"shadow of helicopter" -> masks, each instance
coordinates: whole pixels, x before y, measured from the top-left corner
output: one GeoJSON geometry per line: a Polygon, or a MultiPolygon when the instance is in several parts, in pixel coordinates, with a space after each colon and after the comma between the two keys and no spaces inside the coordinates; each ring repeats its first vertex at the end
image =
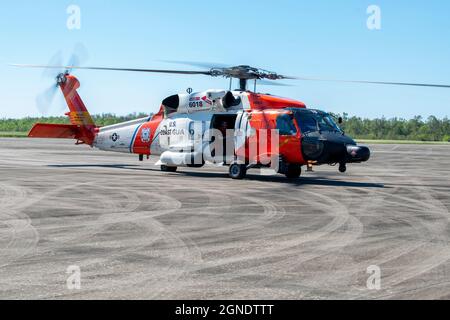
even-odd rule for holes
{"type": "MultiPolygon", "coordinates": [[[[245,181],[254,181],[280,183],[298,186],[311,185],[328,186],[347,187],[370,188],[385,188],[385,185],[380,183],[353,182],[347,181],[333,180],[328,178],[318,177],[302,177],[296,180],[290,180],[281,175],[277,176],[268,176],[253,174],[248,174],[245,181]]],[[[157,172],[161,173],[159,168],[151,169],[153,168],[144,168],[138,165],[122,164],[79,164],[77,165],[48,165],[48,167],[59,168],[104,168],[128,170],[147,171],[157,172]]],[[[231,180],[226,172],[187,171],[178,171],[175,173],[164,173],[168,178],[181,175],[190,177],[222,179],[231,180]]]]}

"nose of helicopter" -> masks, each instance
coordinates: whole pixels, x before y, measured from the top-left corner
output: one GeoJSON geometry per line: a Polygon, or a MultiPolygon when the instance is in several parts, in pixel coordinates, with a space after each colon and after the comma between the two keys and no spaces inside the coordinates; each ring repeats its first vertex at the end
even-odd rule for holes
{"type": "Polygon", "coordinates": [[[307,160],[312,160],[322,164],[329,163],[327,164],[336,163],[356,163],[368,161],[371,155],[369,147],[364,146],[360,146],[352,139],[344,134],[335,132],[314,132],[302,136],[302,148],[303,158],[307,160]]]}
{"type": "Polygon", "coordinates": [[[348,158],[347,162],[364,162],[369,160],[370,156],[370,150],[369,148],[364,146],[360,146],[350,145],[351,146],[347,146],[347,154],[348,158]]]}

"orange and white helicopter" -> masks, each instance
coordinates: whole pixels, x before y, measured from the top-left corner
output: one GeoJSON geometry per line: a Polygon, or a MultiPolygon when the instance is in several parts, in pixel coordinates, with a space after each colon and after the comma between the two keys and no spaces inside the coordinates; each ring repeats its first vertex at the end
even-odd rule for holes
{"type": "MultiPolygon", "coordinates": [[[[208,161],[218,164],[229,166],[229,176],[234,179],[241,179],[245,177],[248,169],[269,167],[291,179],[300,177],[302,166],[312,166],[326,164],[334,165],[339,163],[339,172],[345,172],[347,164],[364,162],[370,159],[370,149],[364,146],[359,146],[343,132],[328,113],[307,108],[305,104],[299,101],[256,92],[256,83],[276,85],[275,80],[288,79],[331,81],[343,81],[290,77],[244,65],[229,67],[209,67],[203,71],[141,69],[65,66],[15,65],[23,67],[62,69],[56,78],[56,86],[61,89],[70,111],[66,114],[70,119],[70,124],[53,124],[37,123],[29,133],[29,137],[38,138],[56,138],[75,139],[77,144],[86,144],[101,150],[137,154],[140,161],[151,155],[159,156],[158,164],[162,171],[175,172],[178,167],[201,167],[208,161]],[[103,127],[97,127],[76,90],[80,87],[80,81],[70,73],[75,69],[197,75],[230,78],[230,90],[209,90],[173,95],[164,99],[158,112],[150,117],[103,127]],[[232,79],[239,79],[239,89],[231,90],[232,79]],[[250,91],[247,86],[249,81],[254,81],[254,90],[250,91]]],[[[359,81],[345,81],[343,82],[396,85],[442,87],[449,88],[450,86],[426,84],[359,81]]]]}

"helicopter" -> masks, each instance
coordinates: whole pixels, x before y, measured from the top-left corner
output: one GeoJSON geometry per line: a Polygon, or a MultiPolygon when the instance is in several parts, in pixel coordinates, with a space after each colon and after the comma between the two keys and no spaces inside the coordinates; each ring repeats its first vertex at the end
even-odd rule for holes
{"type": "Polygon", "coordinates": [[[70,120],[70,124],[56,124],[36,123],[27,136],[33,138],[48,138],[75,139],[77,145],[84,144],[105,151],[136,154],[142,162],[144,157],[159,156],[157,164],[163,172],[176,172],[179,167],[202,168],[207,162],[228,167],[229,176],[233,179],[245,179],[248,170],[256,168],[269,168],[277,174],[283,174],[289,179],[298,179],[305,165],[310,171],[314,166],[327,165],[337,165],[340,173],[346,172],[348,164],[368,162],[371,154],[368,147],[359,145],[340,128],[342,117],[336,122],[328,112],[309,108],[301,101],[256,92],[257,84],[277,85],[278,80],[334,81],[339,82],[388,85],[450,88],[446,85],[412,83],[361,81],[292,77],[245,65],[231,66],[209,66],[199,63],[204,70],[176,70],[94,67],[50,65],[14,65],[21,67],[56,69],[65,70],[57,74],[55,87],[61,90],[69,109],[66,114],[70,120]],[[181,75],[200,75],[230,79],[229,89],[209,89],[197,93],[188,88],[187,93],[175,94],[163,99],[158,112],[152,116],[102,127],[96,125],[77,91],[81,83],[71,72],[77,69],[104,71],[159,73],[181,75]],[[239,80],[239,88],[232,90],[233,79],[239,80]],[[253,90],[249,89],[249,82],[253,82],[253,90]]]}

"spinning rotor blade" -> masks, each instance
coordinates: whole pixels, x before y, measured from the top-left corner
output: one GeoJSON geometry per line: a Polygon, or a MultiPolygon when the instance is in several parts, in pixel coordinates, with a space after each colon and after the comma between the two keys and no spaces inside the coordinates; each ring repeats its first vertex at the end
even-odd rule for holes
{"type": "Polygon", "coordinates": [[[170,63],[187,65],[214,70],[221,75],[225,77],[239,78],[241,76],[246,79],[254,79],[256,78],[272,80],[288,79],[296,79],[295,77],[280,75],[273,72],[244,65],[234,66],[229,65],[221,63],[196,62],[188,61],[164,60],[160,60],[163,62],[170,63]],[[251,76],[247,75],[251,74],[251,76]]]}
{"type": "Polygon", "coordinates": [[[154,73],[180,74],[195,75],[197,74],[202,75],[207,75],[212,76],[211,71],[195,71],[173,70],[147,69],[122,68],[95,67],[88,67],[70,66],[72,65],[66,66],[61,66],[39,65],[22,65],[14,64],[13,66],[19,67],[32,68],[41,68],[58,69],[62,68],[72,70],[70,69],[87,70],[113,71],[133,72],[154,73]]]}
{"type": "MultiPolygon", "coordinates": [[[[60,50],[51,58],[48,65],[55,67],[48,68],[44,68],[43,77],[50,78],[57,82],[36,97],[36,105],[39,112],[44,115],[48,113],[54,101],[58,86],[58,79],[61,75],[65,75],[70,74],[72,68],[63,65],[63,56],[60,50]]],[[[82,63],[88,59],[88,55],[87,51],[84,46],[79,42],[74,48],[68,63],[69,66],[78,65],[82,63]]],[[[37,67],[39,66],[25,65],[12,65],[19,67],[37,67]]]]}
{"type": "MultiPolygon", "coordinates": [[[[213,64],[202,62],[178,61],[163,60],[163,62],[185,64],[210,69],[206,71],[182,70],[148,69],[132,68],[89,67],[79,67],[80,59],[73,57],[70,61],[68,65],[64,66],[59,64],[39,65],[13,65],[19,67],[39,68],[52,69],[63,69],[69,72],[73,69],[130,72],[153,73],[178,74],[193,75],[203,75],[215,77],[221,76],[227,78],[235,78],[245,82],[251,80],[257,79],[261,85],[276,85],[287,86],[283,84],[275,84],[270,81],[284,80],[319,81],[326,82],[349,83],[362,84],[387,85],[402,86],[424,87],[445,88],[450,88],[450,85],[438,84],[401,82],[375,81],[346,80],[289,76],[278,74],[277,73],[245,65],[234,66],[230,67],[222,64],[213,64]],[[268,82],[263,82],[260,80],[268,80],[268,82]]],[[[83,53],[83,47],[77,50],[83,53]]],[[[245,90],[244,86],[241,87],[245,90]]]]}
{"type": "MultiPolygon", "coordinates": [[[[79,43],[77,43],[74,48],[70,57],[67,64],[69,66],[80,66],[84,64],[89,58],[89,55],[87,50],[83,44],[79,43]]],[[[67,70],[70,74],[72,68],[71,68],[67,70]]],[[[53,65],[61,65],[59,64],[49,64],[50,66],[53,65]]]]}
{"type": "Polygon", "coordinates": [[[371,81],[349,80],[325,79],[315,78],[310,78],[298,77],[297,80],[310,81],[332,82],[348,83],[365,84],[385,85],[404,86],[424,87],[445,88],[450,88],[450,85],[436,84],[415,83],[393,82],[383,82],[371,81]]]}
{"type": "MultiPolygon", "coordinates": [[[[57,92],[58,86],[54,84],[45,90],[36,97],[35,101],[37,109],[41,115],[47,115],[53,103],[55,96],[57,92]]],[[[55,80],[58,73],[64,72],[63,69],[57,71],[49,69],[45,69],[42,74],[42,78],[49,78],[55,80]]],[[[61,51],[59,51],[50,59],[49,64],[54,65],[61,65],[63,62],[63,55],[61,51]]]]}
{"type": "Polygon", "coordinates": [[[186,61],[168,60],[159,60],[162,62],[174,64],[179,64],[193,66],[208,69],[230,68],[230,65],[228,65],[220,63],[198,62],[186,61]]]}
{"type": "Polygon", "coordinates": [[[53,85],[42,93],[37,96],[36,99],[36,106],[38,110],[42,115],[46,115],[50,109],[55,97],[58,87],[57,85],[53,85]]]}
{"type": "Polygon", "coordinates": [[[301,78],[290,76],[280,75],[276,75],[279,77],[277,79],[292,80],[297,80],[301,78]]]}
{"type": "Polygon", "coordinates": [[[293,86],[288,84],[282,83],[281,83],[273,81],[263,80],[257,80],[257,85],[270,86],[277,86],[290,87],[293,86]]]}
{"type": "MultiPolygon", "coordinates": [[[[51,58],[48,64],[51,65],[59,65],[63,64],[63,56],[61,51],[59,51],[51,58]]],[[[55,79],[56,75],[54,70],[46,69],[45,69],[42,74],[42,76],[46,78],[50,78],[55,79]]],[[[63,72],[63,70],[60,71],[63,72]]]]}

